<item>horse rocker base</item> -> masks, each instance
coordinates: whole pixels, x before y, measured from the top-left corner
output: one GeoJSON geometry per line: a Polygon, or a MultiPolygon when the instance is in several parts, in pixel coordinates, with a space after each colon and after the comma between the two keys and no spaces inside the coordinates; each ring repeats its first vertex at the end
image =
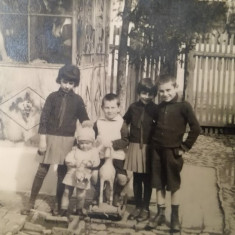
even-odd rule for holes
{"type": "Polygon", "coordinates": [[[108,203],[103,203],[98,206],[96,205],[94,206],[90,205],[87,215],[92,218],[101,219],[105,219],[109,220],[118,221],[122,219],[126,210],[127,200],[127,196],[126,194],[123,198],[123,204],[117,207],[107,204],[108,203]]]}

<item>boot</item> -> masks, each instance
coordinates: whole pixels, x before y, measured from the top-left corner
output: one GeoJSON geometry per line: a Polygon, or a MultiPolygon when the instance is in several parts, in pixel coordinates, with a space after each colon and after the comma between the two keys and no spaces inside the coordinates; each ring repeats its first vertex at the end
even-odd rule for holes
{"type": "Polygon", "coordinates": [[[53,216],[57,216],[60,215],[60,211],[61,207],[60,209],[61,202],[60,204],[56,198],[56,200],[54,204],[54,208],[52,210],[52,214],[53,216]]]}
{"type": "Polygon", "coordinates": [[[127,219],[130,220],[135,220],[139,215],[141,211],[141,208],[137,207],[128,215],[127,219]]]}
{"type": "Polygon", "coordinates": [[[149,220],[149,221],[145,228],[146,230],[150,230],[157,227],[158,226],[160,226],[164,224],[166,220],[165,215],[165,205],[157,205],[158,209],[158,211],[155,217],[149,220]]]}
{"type": "Polygon", "coordinates": [[[120,200],[120,196],[119,195],[115,193],[114,195],[113,202],[113,206],[115,207],[119,207],[121,205],[120,200]]]}
{"type": "Polygon", "coordinates": [[[75,214],[79,216],[86,217],[87,216],[87,212],[85,208],[81,208],[77,209],[75,214]]]}
{"type": "Polygon", "coordinates": [[[54,216],[58,216],[60,214],[61,204],[63,194],[65,187],[66,186],[62,183],[63,179],[63,176],[59,175],[58,174],[57,182],[56,197],[54,207],[52,210],[52,215],[54,216]]]}
{"type": "Polygon", "coordinates": [[[30,210],[34,208],[35,200],[36,202],[36,197],[37,197],[43,183],[45,175],[40,172],[38,173],[37,173],[34,179],[31,191],[31,193],[29,201],[25,207],[25,208],[22,209],[21,212],[22,215],[28,215],[30,214],[30,210]]]}
{"type": "Polygon", "coordinates": [[[123,205],[123,197],[121,195],[123,190],[125,186],[126,185],[121,185],[116,182],[116,184],[114,188],[114,195],[113,202],[113,206],[118,207],[123,205]]]}
{"type": "Polygon", "coordinates": [[[180,230],[180,226],[178,213],[179,205],[172,205],[171,208],[172,208],[171,217],[171,231],[174,232],[179,232],[180,230]]]}
{"type": "Polygon", "coordinates": [[[136,217],[137,222],[142,222],[148,220],[150,217],[150,213],[149,209],[142,209],[140,213],[137,218],[136,217]]]}
{"type": "Polygon", "coordinates": [[[21,215],[29,215],[30,214],[30,210],[34,208],[34,206],[35,202],[33,202],[29,201],[25,207],[20,211],[21,215]]]}
{"type": "Polygon", "coordinates": [[[61,209],[59,215],[62,217],[68,217],[69,215],[68,210],[66,209],[61,209]]]}

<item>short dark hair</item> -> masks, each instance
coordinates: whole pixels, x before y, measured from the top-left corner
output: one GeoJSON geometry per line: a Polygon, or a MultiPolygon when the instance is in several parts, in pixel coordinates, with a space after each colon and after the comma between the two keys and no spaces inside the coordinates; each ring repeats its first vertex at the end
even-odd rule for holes
{"type": "Polygon", "coordinates": [[[161,76],[160,74],[159,79],[157,83],[158,87],[160,86],[158,85],[162,85],[166,83],[171,82],[174,88],[175,87],[177,86],[176,79],[174,76],[166,74],[162,75],[161,76]]]}
{"type": "Polygon", "coordinates": [[[120,104],[120,101],[118,95],[117,95],[113,93],[109,93],[105,95],[102,100],[102,108],[104,105],[105,101],[110,101],[117,100],[117,104],[119,108],[120,104]]]}
{"type": "Polygon", "coordinates": [[[137,87],[137,93],[139,94],[143,91],[148,92],[153,95],[156,96],[157,92],[157,86],[153,83],[151,78],[142,78],[138,84],[137,87]]]}
{"type": "Polygon", "coordinates": [[[66,80],[67,81],[73,81],[75,86],[75,87],[79,85],[80,79],[80,71],[78,67],[74,65],[68,64],[67,64],[60,68],[56,82],[60,84],[62,79],[66,80]]]}

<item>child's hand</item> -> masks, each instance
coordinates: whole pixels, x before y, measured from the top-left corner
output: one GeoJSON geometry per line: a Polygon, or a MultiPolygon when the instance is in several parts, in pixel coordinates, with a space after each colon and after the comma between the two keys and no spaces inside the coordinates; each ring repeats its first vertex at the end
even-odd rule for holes
{"type": "Polygon", "coordinates": [[[46,139],[46,135],[40,135],[39,140],[39,147],[38,148],[40,152],[45,152],[47,147],[46,139]]]}
{"type": "Polygon", "coordinates": [[[92,167],[94,165],[94,161],[89,160],[86,165],[86,167],[92,167]]]}
{"type": "Polygon", "coordinates": [[[97,136],[95,143],[96,147],[103,145],[102,144],[102,140],[101,136],[97,136]]]}
{"type": "Polygon", "coordinates": [[[178,150],[178,155],[182,156],[185,152],[181,149],[178,150]]]}
{"type": "Polygon", "coordinates": [[[67,163],[65,160],[65,164],[69,167],[76,167],[76,164],[73,162],[68,161],[67,163]]]}
{"type": "Polygon", "coordinates": [[[113,145],[112,141],[103,141],[102,145],[106,148],[111,148],[113,145]]]}
{"type": "Polygon", "coordinates": [[[186,162],[187,161],[190,159],[190,155],[187,153],[186,152],[183,156],[183,158],[186,162]]]}

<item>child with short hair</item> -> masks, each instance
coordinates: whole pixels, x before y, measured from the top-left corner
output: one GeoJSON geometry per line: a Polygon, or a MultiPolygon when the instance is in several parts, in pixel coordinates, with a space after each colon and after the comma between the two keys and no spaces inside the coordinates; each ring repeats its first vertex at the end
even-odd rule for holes
{"type": "Polygon", "coordinates": [[[82,122],[89,119],[85,107],[83,100],[80,96],[74,93],[73,88],[79,85],[80,79],[80,69],[73,65],[67,64],[60,68],[56,81],[60,86],[59,90],[50,94],[47,98],[44,105],[41,116],[39,128],[39,149],[38,151],[41,156],[40,163],[32,185],[31,193],[29,201],[24,209],[21,210],[21,214],[28,215],[34,206],[38,194],[49,169],[52,164],[58,165],[57,172],[57,178],[56,201],[53,213],[57,215],[60,208],[61,199],[64,189],[62,181],[66,173],[67,168],[64,164],[65,157],[72,147],[74,143],[74,136],[78,119],[82,124],[82,122]]]}
{"type": "Polygon", "coordinates": [[[152,81],[151,78],[144,78],[138,83],[137,92],[140,99],[136,102],[131,104],[124,116],[125,123],[130,126],[130,134],[129,138],[130,142],[124,167],[125,169],[133,172],[133,186],[135,202],[135,209],[129,214],[128,219],[131,220],[136,220],[140,222],[147,220],[150,216],[149,206],[151,195],[152,190],[150,182],[151,178],[150,171],[150,147],[151,133],[153,122],[153,115],[154,111],[157,107],[153,100],[157,93],[157,88],[152,81]],[[143,188],[142,184],[144,185],[144,189],[143,204],[142,201],[142,194],[143,188]]]}
{"type": "Polygon", "coordinates": [[[78,130],[78,135],[76,136],[77,146],[73,148],[71,152],[69,152],[65,159],[65,162],[68,168],[67,172],[63,181],[65,188],[64,193],[62,199],[60,216],[68,216],[69,214],[68,212],[69,202],[72,196],[75,186],[76,188],[76,195],[77,199],[76,208],[76,214],[81,216],[86,215],[86,211],[84,207],[85,203],[85,197],[87,191],[90,187],[91,180],[93,184],[97,183],[98,175],[98,167],[100,163],[99,153],[98,149],[94,147],[95,137],[95,133],[93,129],[93,123],[89,126],[86,122],[86,126],[78,130]]]}
{"type": "Polygon", "coordinates": [[[159,77],[158,87],[158,91],[161,103],[158,106],[154,116],[155,124],[152,136],[152,187],[156,188],[157,196],[157,206],[158,210],[156,216],[150,220],[146,228],[149,229],[154,228],[165,223],[165,200],[166,190],[171,192],[171,229],[174,233],[180,230],[179,216],[178,215],[181,178],[180,175],[183,165],[183,161],[182,154],[187,151],[192,147],[200,133],[200,127],[196,117],[190,104],[185,101],[179,101],[177,90],[176,78],[168,75],[163,75],[159,77]],[[183,137],[185,133],[187,123],[190,128],[187,138],[183,141],[183,137]]]}
{"type": "Polygon", "coordinates": [[[113,206],[119,206],[121,193],[123,189],[127,182],[127,173],[125,169],[123,169],[125,157],[125,150],[129,143],[128,138],[128,130],[120,114],[120,103],[119,99],[117,95],[112,93],[110,93],[105,95],[102,101],[102,109],[105,116],[98,118],[94,125],[94,129],[97,137],[97,141],[98,141],[105,147],[100,151],[101,165],[104,163],[105,149],[111,147],[112,147],[114,151],[112,151],[113,155],[113,164],[116,171],[116,174],[114,188],[114,195],[113,206]]]}

